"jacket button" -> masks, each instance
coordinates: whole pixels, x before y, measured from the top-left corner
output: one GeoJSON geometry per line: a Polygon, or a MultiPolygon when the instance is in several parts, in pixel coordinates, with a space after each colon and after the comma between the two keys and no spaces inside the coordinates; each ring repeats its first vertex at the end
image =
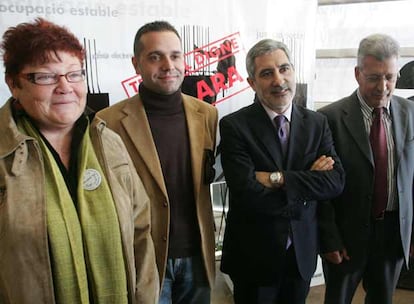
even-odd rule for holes
{"type": "Polygon", "coordinates": [[[168,203],[166,202],[164,202],[163,205],[164,207],[168,207],[168,203]]]}
{"type": "Polygon", "coordinates": [[[165,235],[163,238],[163,241],[167,242],[165,241],[167,241],[167,237],[165,235]]]}

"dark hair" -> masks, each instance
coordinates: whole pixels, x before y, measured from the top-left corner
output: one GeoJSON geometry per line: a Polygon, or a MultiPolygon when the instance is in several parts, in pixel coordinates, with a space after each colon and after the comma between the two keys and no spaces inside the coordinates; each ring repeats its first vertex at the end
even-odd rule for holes
{"type": "Polygon", "coordinates": [[[143,48],[143,44],[140,40],[143,35],[149,32],[158,32],[169,31],[175,33],[180,40],[181,41],[180,35],[177,31],[174,26],[172,26],[169,22],[165,21],[155,21],[146,24],[141,27],[137,32],[135,36],[134,43],[134,55],[135,57],[139,57],[139,55],[143,48]]]}
{"type": "Polygon", "coordinates": [[[42,18],[37,18],[31,23],[21,23],[14,27],[9,27],[3,35],[3,40],[1,44],[1,48],[3,53],[3,58],[6,75],[17,81],[17,76],[26,65],[31,64],[43,64],[50,61],[52,52],[58,59],[57,52],[62,51],[67,52],[79,58],[82,65],[84,58],[84,48],[76,37],[64,27],[57,25],[42,18]]]}

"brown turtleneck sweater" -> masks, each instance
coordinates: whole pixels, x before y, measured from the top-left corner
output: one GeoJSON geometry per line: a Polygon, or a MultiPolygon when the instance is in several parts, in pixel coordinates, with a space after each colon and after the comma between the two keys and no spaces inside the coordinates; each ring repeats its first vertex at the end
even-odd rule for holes
{"type": "Polygon", "coordinates": [[[193,185],[189,139],[181,92],[179,91],[170,95],[161,95],[149,90],[141,83],[139,87],[139,93],[145,108],[160,161],[170,203],[170,220],[169,247],[168,258],[186,257],[194,255],[200,252],[200,236],[195,204],[193,185]]]}

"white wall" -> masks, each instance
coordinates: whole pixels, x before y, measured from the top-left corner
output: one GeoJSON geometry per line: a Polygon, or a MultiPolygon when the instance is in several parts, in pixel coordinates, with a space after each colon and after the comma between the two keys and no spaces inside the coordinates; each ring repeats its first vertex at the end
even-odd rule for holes
{"type": "MultiPolygon", "coordinates": [[[[399,42],[403,50],[410,50],[405,52],[399,63],[400,68],[406,63],[414,59],[414,54],[410,51],[414,46],[414,39],[412,33],[414,26],[414,19],[412,15],[414,4],[413,0],[392,1],[319,6],[317,11],[316,38],[315,45],[318,53],[329,53],[334,56],[346,50],[356,51],[361,39],[373,33],[384,33],[392,36],[399,42]]],[[[346,58],[317,58],[315,69],[315,83],[314,88],[315,108],[349,95],[356,89],[357,85],[354,77],[355,57],[346,58]]],[[[400,93],[405,96],[405,91],[400,93]]]]}

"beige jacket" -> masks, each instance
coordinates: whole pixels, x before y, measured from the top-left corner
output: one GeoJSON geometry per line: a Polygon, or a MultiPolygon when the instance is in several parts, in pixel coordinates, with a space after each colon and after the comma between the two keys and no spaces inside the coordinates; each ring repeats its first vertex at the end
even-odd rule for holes
{"type": "MultiPolygon", "coordinates": [[[[96,115],[106,121],[107,125],[121,136],[130,154],[139,175],[150,198],[151,206],[152,235],[155,247],[157,263],[161,284],[163,280],[166,268],[169,234],[169,223],[170,219],[169,206],[169,200],[157,151],[155,146],[147,117],[139,95],[134,96],[101,111],[96,115]]],[[[196,208],[201,238],[201,251],[210,286],[214,287],[215,271],[215,252],[214,221],[209,190],[209,183],[204,180],[206,165],[206,156],[210,151],[211,155],[215,149],[216,132],[218,116],[216,108],[193,97],[183,94],[183,101],[189,136],[193,180],[196,208]]]]}
{"type": "MultiPolygon", "coordinates": [[[[0,110],[0,279],[0,304],[50,304],[55,303],[47,234],[43,160],[37,141],[19,132],[12,117],[9,100],[0,110]]],[[[129,303],[157,303],[159,288],[158,274],[156,270],[154,249],[150,234],[149,200],[141,182],[134,169],[130,159],[120,138],[105,126],[102,121],[95,120],[90,129],[90,135],[100,163],[106,174],[115,202],[119,221],[128,283],[129,303]],[[136,256],[134,260],[134,240],[136,256]]]]}

